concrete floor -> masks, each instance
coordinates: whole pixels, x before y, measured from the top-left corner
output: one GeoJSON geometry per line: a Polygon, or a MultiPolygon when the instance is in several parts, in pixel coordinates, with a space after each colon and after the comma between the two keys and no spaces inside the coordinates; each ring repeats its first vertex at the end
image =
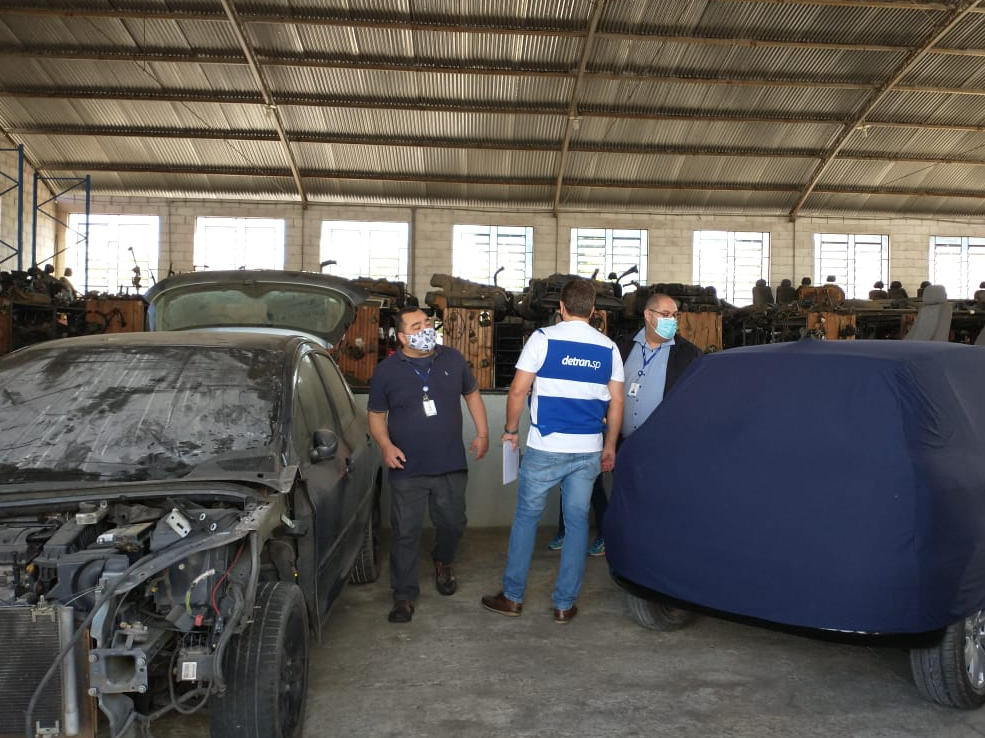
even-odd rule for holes
{"type": "MultiPolygon", "coordinates": [[[[305,737],[492,738],[496,736],[558,738],[727,736],[731,738],[808,737],[897,738],[964,738],[985,736],[985,709],[968,713],[924,702],[912,682],[905,650],[834,644],[706,617],[674,634],[653,632],[634,624],[622,605],[620,590],[611,582],[604,559],[589,559],[577,618],[569,625],[556,625],[551,618],[550,596],[559,556],[545,547],[552,531],[544,527],[536,552],[522,618],[508,618],[483,610],[480,595],[498,591],[508,538],[507,529],[469,529],[456,568],[460,590],[451,598],[437,595],[428,570],[412,624],[390,625],[385,618],[390,606],[387,571],[376,584],[346,589],[329,620],[325,636],[313,653],[305,737]]],[[[152,726],[155,738],[208,738],[207,719],[169,717],[152,726]]]]}

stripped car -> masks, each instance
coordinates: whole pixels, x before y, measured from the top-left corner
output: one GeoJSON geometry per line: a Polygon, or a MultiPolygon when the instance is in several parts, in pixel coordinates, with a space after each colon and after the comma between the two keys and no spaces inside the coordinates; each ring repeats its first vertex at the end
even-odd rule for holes
{"type": "MultiPolygon", "coordinates": [[[[171,331],[62,339],[29,347],[0,358],[0,633],[5,657],[0,673],[0,736],[94,736],[101,713],[112,738],[132,735],[162,714],[208,709],[213,737],[299,738],[303,728],[309,647],[346,582],[373,582],[379,575],[381,456],[343,378],[322,342],[289,332],[171,331]]],[[[338,311],[339,331],[352,307],[338,311]]]]}

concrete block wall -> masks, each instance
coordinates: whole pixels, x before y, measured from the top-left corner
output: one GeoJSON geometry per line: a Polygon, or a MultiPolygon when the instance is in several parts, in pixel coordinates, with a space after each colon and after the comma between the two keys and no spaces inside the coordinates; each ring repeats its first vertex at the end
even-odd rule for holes
{"type": "MultiPolygon", "coordinates": [[[[91,212],[160,215],[161,221],[159,273],[192,271],[195,221],[200,216],[285,218],[286,222],[285,268],[318,271],[322,220],[398,221],[410,223],[410,258],[408,288],[421,299],[431,289],[430,280],[434,273],[452,273],[452,231],[454,224],[477,224],[531,226],[534,230],[533,276],[570,272],[570,228],[580,227],[642,228],[648,231],[649,252],[647,270],[640,283],[692,282],[692,242],[694,230],[770,232],[771,252],[770,285],[788,277],[796,285],[803,276],[813,276],[815,232],[886,234],[890,239],[890,279],[899,279],[913,295],[920,282],[927,278],[930,236],[985,236],[985,222],[978,219],[858,218],[806,216],[794,222],[780,216],[695,214],[579,212],[562,214],[556,218],[547,212],[495,211],[468,209],[335,205],[201,200],[169,201],[145,198],[91,198],[91,212]]],[[[80,196],[67,196],[58,201],[58,219],[67,220],[69,213],[84,210],[84,202],[80,196]]],[[[43,234],[47,254],[53,252],[60,236],[57,231],[43,234]]],[[[0,237],[7,239],[8,218],[0,217],[0,237]]],[[[6,197],[0,199],[2,217],[7,211],[6,197]]]]}

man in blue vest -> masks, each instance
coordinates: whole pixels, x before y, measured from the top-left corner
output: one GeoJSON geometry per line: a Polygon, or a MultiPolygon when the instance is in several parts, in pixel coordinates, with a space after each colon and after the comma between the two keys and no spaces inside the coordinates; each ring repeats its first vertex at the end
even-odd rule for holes
{"type": "Polygon", "coordinates": [[[616,443],[623,417],[623,366],[617,345],[588,323],[594,311],[595,289],[590,281],[578,278],[564,285],[560,298],[561,323],[536,331],[523,347],[507,397],[506,424],[501,440],[517,448],[520,416],[529,397],[531,423],[526,450],[519,472],[518,496],[501,592],[481,598],[487,610],[509,616],[520,616],[538,525],[549,491],[560,483],[567,544],[562,551],[559,573],[552,596],[555,622],[565,625],[577,615],[576,600],[581,589],[589,531],[589,504],[595,479],[600,472],[614,468],[616,443]]]}

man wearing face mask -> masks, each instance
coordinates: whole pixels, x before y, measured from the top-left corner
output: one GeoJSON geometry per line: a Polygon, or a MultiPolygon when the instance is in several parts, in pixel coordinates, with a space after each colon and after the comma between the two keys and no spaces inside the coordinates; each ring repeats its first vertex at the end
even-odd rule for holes
{"type": "Polygon", "coordinates": [[[428,316],[416,306],[402,309],[395,320],[399,349],[376,367],[371,382],[367,407],[370,432],[379,445],[389,472],[392,539],[390,559],[390,575],[394,604],[387,618],[392,623],[411,622],[419,589],[419,548],[426,508],[435,527],[435,542],[430,554],[434,563],[436,588],[441,595],[453,595],[458,586],[451,566],[466,524],[465,496],[467,483],[467,457],[462,438],[463,424],[461,401],[463,397],[478,433],[469,446],[477,460],[486,454],[489,444],[486,413],[476,380],[463,355],[453,348],[437,345],[437,336],[428,316]]]}
{"type": "Polygon", "coordinates": [[[703,353],[696,346],[677,334],[678,303],[667,294],[655,293],[648,298],[643,316],[645,325],[631,340],[619,346],[624,360],[625,382],[625,398],[623,422],[621,428],[622,438],[626,438],[645,422],[690,363],[703,353]]]}

